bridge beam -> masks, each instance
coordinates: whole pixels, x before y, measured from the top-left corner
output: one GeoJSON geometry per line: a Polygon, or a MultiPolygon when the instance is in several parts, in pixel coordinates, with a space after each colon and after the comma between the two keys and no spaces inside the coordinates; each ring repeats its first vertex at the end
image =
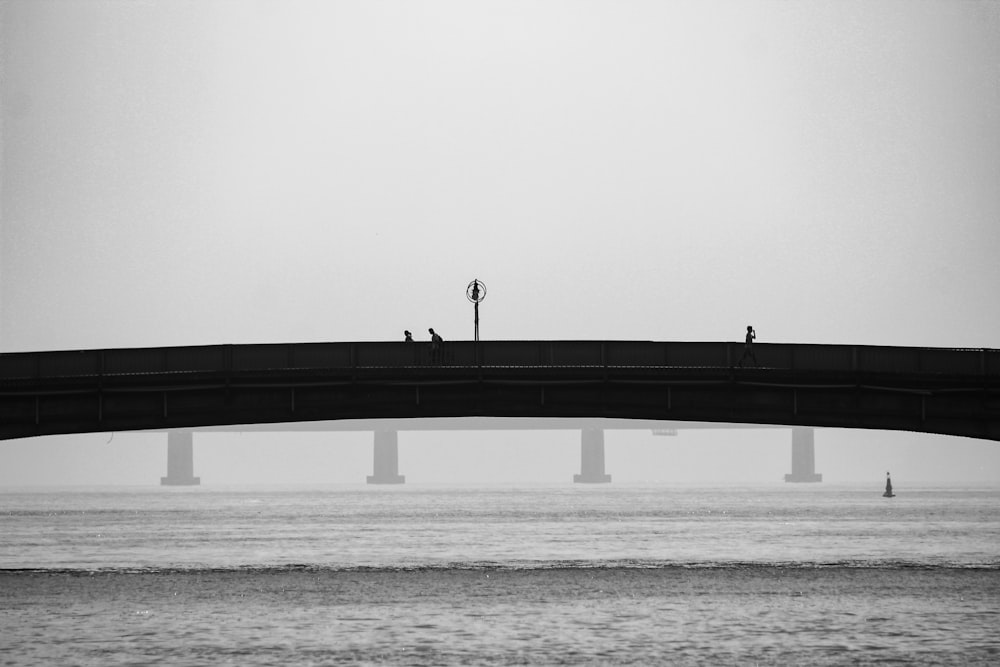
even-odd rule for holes
{"type": "Polygon", "coordinates": [[[583,429],[581,433],[581,474],[574,474],[574,483],[611,483],[611,475],[605,473],[604,429],[583,429]]]}
{"type": "Polygon", "coordinates": [[[200,477],[193,476],[193,431],[170,431],[168,435],[167,467],[168,471],[167,477],[161,477],[161,485],[168,486],[191,486],[200,484],[200,477]]]}
{"type": "Polygon", "coordinates": [[[810,483],[822,481],[822,475],[815,472],[814,428],[805,427],[793,427],[792,432],[792,473],[785,475],[785,482],[801,482],[810,483]]]}
{"type": "Polygon", "coordinates": [[[398,432],[394,430],[374,432],[373,467],[373,474],[367,477],[367,484],[404,484],[405,476],[398,474],[398,432]]]}

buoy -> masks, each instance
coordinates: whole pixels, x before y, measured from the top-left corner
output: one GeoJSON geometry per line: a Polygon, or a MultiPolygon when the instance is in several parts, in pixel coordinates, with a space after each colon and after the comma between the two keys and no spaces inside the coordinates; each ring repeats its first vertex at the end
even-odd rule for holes
{"type": "Polygon", "coordinates": [[[894,497],[893,489],[889,472],[886,472],[886,481],[885,490],[882,496],[889,498],[894,497]]]}

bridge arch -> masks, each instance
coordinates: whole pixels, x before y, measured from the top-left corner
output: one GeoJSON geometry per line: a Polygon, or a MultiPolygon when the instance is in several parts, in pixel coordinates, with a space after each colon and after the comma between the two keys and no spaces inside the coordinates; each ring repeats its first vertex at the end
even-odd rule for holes
{"type": "Polygon", "coordinates": [[[446,343],[443,358],[432,357],[423,343],[350,342],[109,349],[0,354],[0,440],[64,433],[117,431],[348,419],[484,416],[503,417],[590,417],[906,430],[1000,440],[1000,350],[839,345],[756,344],[757,367],[739,367],[742,344],[721,342],[594,341],[461,341],[446,343]]]}

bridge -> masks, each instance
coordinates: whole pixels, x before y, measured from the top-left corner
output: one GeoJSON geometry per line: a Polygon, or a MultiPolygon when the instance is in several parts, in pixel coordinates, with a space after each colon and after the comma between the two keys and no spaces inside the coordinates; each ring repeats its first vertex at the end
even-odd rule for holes
{"type": "MultiPolygon", "coordinates": [[[[805,344],[754,344],[757,364],[741,368],[742,342],[587,341],[450,341],[437,353],[427,343],[351,342],[232,345],[0,353],[0,439],[87,432],[188,429],[211,426],[399,418],[486,417],[589,418],[903,430],[1000,440],[1000,350],[805,344]]],[[[603,439],[591,447],[603,460],[603,439]]]]}

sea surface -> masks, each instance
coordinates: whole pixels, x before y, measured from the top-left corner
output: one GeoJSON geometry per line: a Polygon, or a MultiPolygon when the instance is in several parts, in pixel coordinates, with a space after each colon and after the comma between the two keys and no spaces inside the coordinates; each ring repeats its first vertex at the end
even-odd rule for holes
{"type": "Polygon", "coordinates": [[[642,485],[408,486],[371,486],[0,489],[0,665],[219,665],[796,664],[1000,665],[1000,488],[898,486],[896,498],[882,498],[879,486],[815,484],[711,487],[642,485]]]}

